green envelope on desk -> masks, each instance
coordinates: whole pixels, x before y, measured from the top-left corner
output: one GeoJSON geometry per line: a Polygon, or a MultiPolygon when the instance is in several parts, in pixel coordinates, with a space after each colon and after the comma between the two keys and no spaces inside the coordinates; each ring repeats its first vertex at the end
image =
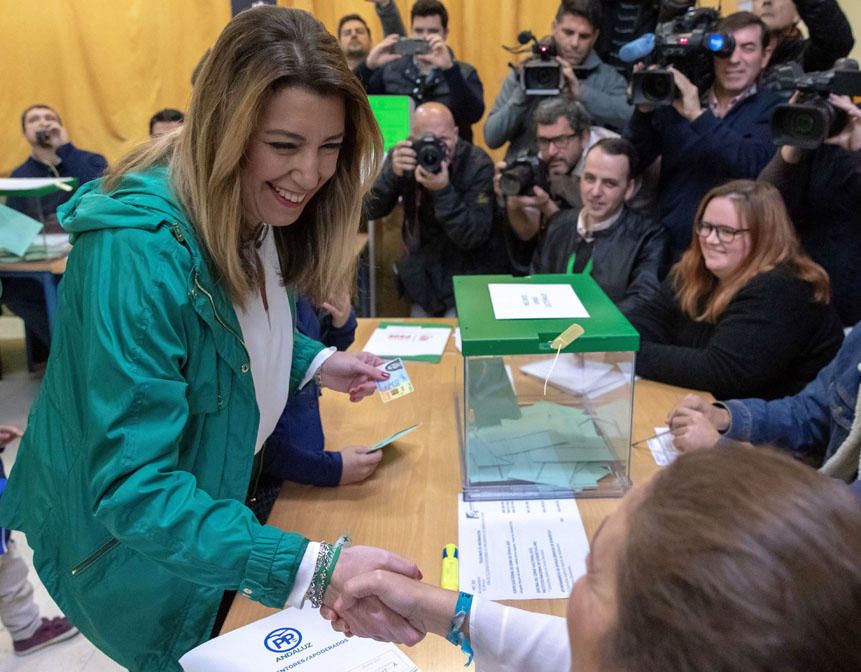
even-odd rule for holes
{"type": "Polygon", "coordinates": [[[4,205],[0,205],[0,247],[5,249],[20,257],[24,255],[43,227],[42,223],[30,217],[4,205]]]}

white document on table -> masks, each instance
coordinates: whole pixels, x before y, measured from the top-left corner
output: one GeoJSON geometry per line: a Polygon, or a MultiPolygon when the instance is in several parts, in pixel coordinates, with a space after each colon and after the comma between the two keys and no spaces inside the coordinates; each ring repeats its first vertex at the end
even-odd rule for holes
{"type": "Polygon", "coordinates": [[[185,672],[281,672],[288,669],[305,672],[418,672],[417,666],[394,645],[356,637],[348,638],[332,629],[330,624],[309,603],[302,609],[287,609],[206,642],[183,655],[178,662],[185,672]]]}
{"type": "Polygon", "coordinates": [[[667,466],[675,461],[679,454],[673,445],[672,441],[673,437],[669,431],[669,427],[664,426],[662,427],[655,427],[655,437],[648,439],[647,444],[656,462],[660,466],[667,466]]]}
{"type": "Polygon", "coordinates": [[[567,598],[575,581],[586,572],[586,558],[589,552],[589,544],[575,499],[522,500],[465,502],[461,494],[458,505],[459,567],[460,589],[493,600],[516,599],[557,599],[567,598]]]}
{"type": "Polygon", "coordinates": [[[488,287],[496,320],[509,319],[589,318],[589,314],[569,284],[536,284],[490,283],[488,287]]]}
{"type": "Polygon", "coordinates": [[[441,356],[445,349],[452,329],[446,326],[438,327],[408,326],[391,325],[376,328],[362,350],[375,354],[380,357],[396,357],[441,356]]]}

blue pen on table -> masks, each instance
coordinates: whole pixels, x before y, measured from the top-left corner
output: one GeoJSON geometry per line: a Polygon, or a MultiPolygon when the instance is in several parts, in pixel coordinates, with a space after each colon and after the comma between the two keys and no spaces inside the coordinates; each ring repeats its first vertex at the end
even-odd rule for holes
{"type": "Polygon", "coordinates": [[[446,544],[443,549],[442,554],[441,587],[445,589],[456,591],[459,589],[459,569],[458,550],[456,544],[446,544]]]}

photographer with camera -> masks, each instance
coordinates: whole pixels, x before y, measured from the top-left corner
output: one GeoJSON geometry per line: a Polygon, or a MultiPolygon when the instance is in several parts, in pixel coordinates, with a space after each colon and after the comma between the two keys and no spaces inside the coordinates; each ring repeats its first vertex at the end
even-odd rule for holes
{"type": "Polygon", "coordinates": [[[846,116],[844,127],[813,150],[805,150],[790,144],[784,144],[760,174],[759,179],[774,184],[782,194],[800,240],[807,253],[828,272],[831,280],[832,301],[844,326],[852,326],[861,320],[861,272],[857,258],[861,249],[861,227],[857,224],[861,208],[861,112],[847,96],[831,95],[828,99],[831,105],[846,116]]]}
{"type": "MultiPolygon", "coordinates": [[[[583,105],[593,118],[595,124],[622,130],[633,112],[626,98],[626,81],[615,69],[602,61],[593,48],[598,37],[601,13],[600,6],[596,0],[564,0],[560,5],[551,27],[551,51],[559,65],[564,82],[562,89],[583,105]]],[[[484,140],[490,148],[497,148],[509,141],[506,159],[516,156],[530,148],[534,140],[532,117],[540,102],[550,96],[558,95],[558,90],[545,95],[528,95],[522,84],[520,71],[512,69],[503,84],[484,125],[484,140]]]]}
{"type": "Polygon", "coordinates": [[[748,12],[736,12],[721,20],[717,27],[717,31],[733,36],[734,48],[727,57],[713,56],[714,85],[704,93],[675,67],[669,67],[678,93],[671,106],[651,107],[639,104],[624,135],[635,144],[643,169],[661,157],[658,197],[658,210],[661,222],[669,232],[671,261],[675,262],[690,243],[692,234],[691,224],[698,203],[709,189],[731,179],[755,178],[775,152],[770,129],[770,119],[775,108],[781,101],[779,94],[758,87],[757,82],[770,57],[769,33],[761,19],[748,12]]]}
{"type": "Polygon", "coordinates": [[[561,211],[549,224],[541,247],[532,264],[531,273],[589,273],[625,315],[648,301],[659,291],[665,268],[667,237],[663,228],[652,219],[628,207],[625,202],[634,196],[636,184],[632,173],[638,161],[632,144],[623,138],[605,138],[593,145],[587,152],[582,176],[579,183],[582,208],[561,211]]]}
{"type": "Polygon", "coordinates": [[[581,104],[565,96],[541,100],[532,116],[534,137],[538,148],[537,154],[520,156],[510,161],[497,163],[494,180],[496,194],[504,200],[504,209],[507,221],[504,228],[510,261],[515,273],[522,275],[528,274],[534,257],[539,255],[547,227],[556,216],[573,216],[575,223],[577,211],[581,206],[579,180],[583,170],[586,150],[601,139],[618,135],[608,130],[591,125],[591,117],[581,104]]]}
{"type": "Polygon", "coordinates": [[[493,165],[489,156],[481,149],[461,139],[451,111],[439,102],[420,105],[413,115],[410,139],[398,143],[389,153],[382,170],[365,201],[366,216],[370,219],[380,218],[390,213],[402,197],[404,208],[403,237],[407,254],[397,265],[399,289],[412,303],[412,317],[455,315],[452,276],[504,272],[507,268],[503,243],[494,228],[493,165]]]}
{"type": "Polygon", "coordinates": [[[472,142],[472,124],[478,122],[484,113],[483,86],[474,67],[456,59],[446,42],[448,31],[448,12],[440,0],[416,0],[411,10],[409,39],[405,40],[396,35],[389,35],[371,50],[364,64],[360,65],[355,72],[364,85],[368,94],[393,95],[410,95],[418,106],[424,102],[439,102],[446,106],[452,113],[462,139],[472,142]]]}
{"type": "Polygon", "coordinates": [[[825,70],[831,67],[836,59],[848,56],[854,44],[852,30],[847,18],[840,8],[836,0],[752,0],[752,10],[765,24],[769,30],[773,52],[764,78],[767,84],[771,82],[778,67],[796,61],[807,72],[825,70]],[[798,27],[799,21],[804,21],[809,37],[805,38],[798,27]]]}
{"type": "MultiPolygon", "coordinates": [[[[79,149],[73,145],[58,113],[46,104],[35,104],[25,109],[21,116],[21,126],[24,137],[31,147],[31,156],[12,172],[12,177],[25,178],[76,177],[79,186],[100,176],[106,169],[108,164],[104,156],[79,149]]],[[[56,217],[56,208],[71,198],[72,192],[61,191],[51,195],[39,197],[10,197],[7,202],[8,206],[44,223],[46,233],[62,232],[56,217]]]]}

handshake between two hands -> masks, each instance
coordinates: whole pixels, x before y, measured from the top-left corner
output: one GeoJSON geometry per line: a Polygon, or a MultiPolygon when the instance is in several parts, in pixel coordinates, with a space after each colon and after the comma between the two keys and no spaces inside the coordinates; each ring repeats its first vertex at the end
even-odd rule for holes
{"type": "Polygon", "coordinates": [[[437,588],[421,582],[422,574],[415,564],[397,555],[379,548],[356,546],[344,548],[337,563],[329,586],[325,594],[321,614],[332,623],[333,628],[349,636],[353,635],[412,646],[421,641],[428,632],[446,635],[456,602],[457,593],[437,588]]]}

